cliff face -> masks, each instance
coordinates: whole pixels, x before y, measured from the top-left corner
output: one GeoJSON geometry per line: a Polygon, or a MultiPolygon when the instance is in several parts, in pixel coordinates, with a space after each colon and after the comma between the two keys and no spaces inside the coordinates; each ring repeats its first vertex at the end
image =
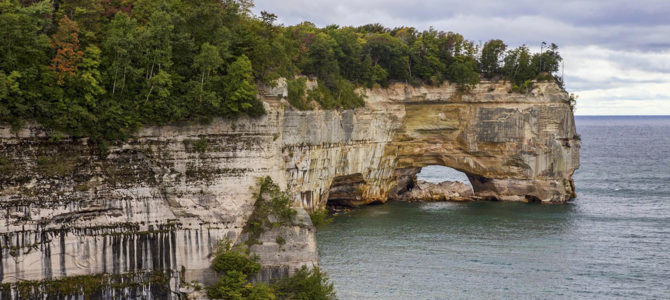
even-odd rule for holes
{"type": "MultiPolygon", "coordinates": [[[[452,86],[416,88],[398,84],[385,89],[368,90],[366,108],[344,111],[296,111],[285,107],[285,86],[265,90],[262,96],[269,114],[259,119],[217,120],[208,125],[151,127],[143,129],[133,140],[102,155],[81,140],[48,138],[39,127],[28,127],[15,134],[6,127],[0,129],[0,279],[4,283],[97,274],[142,274],[165,270],[166,284],[173,293],[192,280],[203,282],[214,277],[209,268],[212,251],[222,239],[237,240],[254,204],[253,192],[259,177],[270,176],[293,196],[297,205],[309,211],[329,204],[355,206],[384,201],[407,189],[422,166],[443,165],[465,172],[472,182],[476,196],[487,200],[563,202],[575,196],[571,175],[579,164],[579,143],[567,94],[553,84],[541,83],[528,95],[510,94],[505,84],[483,83],[470,93],[461,94],[452,86]]],[[[297,266],[318,264],[314,233],[304,211],[293,225],[266,232],[262,245],[255,248],[266,268],[260,279],[285,274],[297,266]],[[286,245],[277,245],[275,241],[278,234],[286,238],[286,245]]],[[[151,286],[150,282],[139,287],[105,291],[110,295],[126,295],[151,286]]]]}

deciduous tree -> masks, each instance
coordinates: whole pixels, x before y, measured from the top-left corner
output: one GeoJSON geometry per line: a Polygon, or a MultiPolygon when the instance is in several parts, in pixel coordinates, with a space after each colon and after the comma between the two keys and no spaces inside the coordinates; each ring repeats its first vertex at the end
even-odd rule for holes
{"type": "Polygon", "coordinates": [[[79,28],[77,23],[64,16],[59,22],[56,33],[51,38],[51,46],[56,52],[55,56],[52,60],[52,68],[58,75],[58,84],[62,85],[66,76],[73,75],[76,73],[78,65],[83,56],[83,52],[79,48],[79,28]]]}

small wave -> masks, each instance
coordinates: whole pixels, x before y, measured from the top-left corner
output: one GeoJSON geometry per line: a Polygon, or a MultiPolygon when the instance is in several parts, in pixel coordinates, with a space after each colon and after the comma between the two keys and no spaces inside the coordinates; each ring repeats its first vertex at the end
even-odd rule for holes
{"type": "Polygon", "coordinates": [[[421,209],[430,211],[435,210],[455,209],[461,207],[463,203],[449,202],[433,202],[429,203],[425,203],[420,206],[421,209]]]}

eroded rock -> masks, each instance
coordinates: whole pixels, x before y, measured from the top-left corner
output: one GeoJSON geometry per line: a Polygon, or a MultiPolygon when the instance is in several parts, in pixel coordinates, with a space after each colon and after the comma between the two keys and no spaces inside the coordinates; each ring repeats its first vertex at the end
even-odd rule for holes
{"type": "Polygon", "coordinates": [[[471,186],[461,182],[446,181],[439,183],[433,183],[419,180],[410,190],[400,195],[397,199],[403,201],[407,201],[411,202],[416,201],[432,202],[441,201],[470,201],[474,200],[474,193],[471,186]]]}
{"type": "MultiPolygon", "coordinates": [[[[101,154],[83,140],[70,138],[51,139],[40,126],[28,126],[15,133],[7,126],[0,126],[0,282],[7,283],[28,280],[47,280],[89,274],[127,274],[138,271],[168,270],[173,283],[203,281],[213,276],[209,268],[212,252],[221,240],[239,241],[242,229],[253,210],[258,177],[269,176],[290,194],[296,205],[309,211],[327,206],[329,195],[340,204],[356,206],[385,201],[411,187],[420,168],[429,165],[442,165],[462,171],[470,177],[476,197],[513,201],[565,202],[575,196],[572,174],[579,165],[579,144],[568,94],[553,83],[541,83],[529,94],[511,94],[507,84],[484,82],[468,93],[460,93],[453,84],[436,87],[415,87],[398,84],[366,91],[366,107],[353,110],[296,111],[286,106],[284,84],[261,94],[269,114],[260,118],[218,119],[207,125],[146,127],[130,141],[101,154]]],[[[268,266],[314,265],[319,261],[310,245],[289,255],[269,256],[261,261],[268,266]]],[[[309,245],[314,232],[302,231],[285,235],[296,238],[296,245],[309,245]]]]}

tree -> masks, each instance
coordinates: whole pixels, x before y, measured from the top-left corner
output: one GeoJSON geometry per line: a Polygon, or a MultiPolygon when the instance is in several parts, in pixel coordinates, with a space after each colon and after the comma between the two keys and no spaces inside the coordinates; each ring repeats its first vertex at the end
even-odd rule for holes
{"type": "Polygon", "coordinates": [[[49,48],[49,37],[43,33],[43,28],[48,24],[47,20],[43,16],[51,13],[52,9],[49,2],[45,1],[40,2],[27,7],[21,7],[17,1],[4,0],[0,2],[0,43],[0,68],[7,73],[14,71],[23,72],[45,63],[48,58],[46,50],[49,48]]]}
{"type": "Polygon", "coordinates": [[[532,80],[538,76],[537,69],[533,64],[530,52],[527,47],[524,45],[508,52],[504,60],[504,67],[503,67],[506,78],[512,82],[513,86],[512,90],[518,92],[527,92],[532,86],[532,80]]]}
{"type": "Polygon", "coordinates": [[[108,26],[106,33],[106,38],[102,43],[103,50],[104,55],[107,60],[107,72],[106,77],[110,85],[111,95],[116,95],[117,91],[125,91],[128,74],[137,73],[132,63],[132,52],[137,51],[138,45],[138,29],[137,21],[133,19],[125,13],[119,12],[114,17],[108,26]]]}
{"type": "Polygon", "coordinates": [[[204,92],[205,79],[209,77],[213,70],[218,69],[223,63],[223,59],[220,57],[218,48],[208,43],[204,43],[201,47],[200,53],[195,57],[193,67],[199,69],[201,73],[200,88],[200,98],[202,101],[202,95],[204,92]]]}
{"type": "Polygon", "coordinates": [[[328,35],[332,37],[336,42],[334,52],[341,75],[351,81],[358,82],[364,82],[364,72],[366,71],[366,67],[372,67],[370,66],[364,66],[363,47],[358,35],[352,28],[345,28],[341,29],[335,29],[329,30],[328,35]]]}
{"type": "Polygon", "coordinates": [[[306,78],[300,77],[292,80],[288,80],[287,84],[288,98],[289,103],[294,107],[301,110],[306,110],[312,107],[307,103],[305,95],[306,91],[306,78]]]}
{"type": "Polygon", "coordinates": [[[280,281],[273,285],[276,295],[281,299],[299,299],[322,300],[330,300],[335,299],[335,294],[333,286],[328,280],[328,277],[325,273],[321,272],[319,268],[308,269],[304,266],[293,275],[293,276],[281,279],[280,281]]]}
{"type": "Polygon", "coordinates": [[[77,66],[83,56],[83,52],[79,50],[79,29],[77,23],[64,16],[59,22],[58,29],[51,39],[51,47],[56,50],[56,54],[52,61],[52,68],[58,75],[58,84],[62,85],[66,76],[75,74],[77,70],[77,66]]]}
{"type": "Polygon", "coordinates": [[[541,53],[537,53],[533,55],[532,60],[532,64],[534,68],[538,70],[538,73],[546,73],[551,74],[559,70],[559,65],[562,59],[558,51],[558,47],[556,44],[552,43],[547,50],[541,53]]]}
{"type": "Polygon", "coordinates": [[[334,39],[325,33],[318,33],[315,37],[309,48],[308,57],[303,66],[303,71],[308,74],[316,76],[321,79],[324,84],[328,85],[333,83],[336,75],[340,73],[339,65],[336,57],[335,50],[337,43],[334,39]]]}
{"type": "Polygon", "coordinates": [[[308,108],[314,100],[324,109],[352,109],[366,105],[362,95],[357,92],[361,87],[387,86],[392,82],[405,82],[413,84],[439,84],[447,79],[457,84],[461,90],[466,90],[478,83],[480,70],[488,77],[503,75],[514,84],[513,91],[525,91],[536,80],[552,79],[562,59],[555,44],[538,54],[531,54],[525,46],[508,51],[501,69],[500,62],[506,47],[499,39],[487,42],[479,55],[476,45],[459,34],[431,29],[421,32],[411,27],[386,28],[378,23],[355,28],[333,25],[320,28],[309,22],[287,27],[276,24],[277,16],[271,13],[251,14],[252,0],[95,0],[0,0],[0,122],[8,122],[17,128],[23,120],[36,120],[48,129],[75,136],[86,136],[103,146],[130,137],[141,125],[210,120],[215,117],[259,116],[265,113],[263,104],[256,96],[256,84],[273,85],[278,78],[294,78],[298,75],[315,76],[320,84],[304,97],[302,81],[291,81],[291,100],[297,107],[308,108]]]}
{"type": "Polygon", "coordinates": [[[80,66],[81,70],[79,74],[82,89],[82,93],[87,106],[92,108],[96,106],[96,103],[99,96],[105,93],[104,89],[101,85],[101,75],[99,70],[99,66],[101,62],[101,50],[94,45],[86,47],[80,66]]]}
{"type": "Polygon", "coordinates": [[[169,108],[168,97],[171,93],[172,83],[172,75],[169,70],[172,65],[172,47],[171,38],[174,27],[169,13],[160,10],[152,13],[149,19],[147,28],[143,33],[141,39],[141,45],[144,49],[145,54],[142,60],[144,67],[144,74],[146,86],[144,90],[145,98],[141,106],[144,115],[151,116],[156,119],[163,118],[170,121],[172,118],[163,115],[169,108]],[[154,95],[154,91],[159,92],[154,95]]]}
{"type": "Polygon", "coordinates": [[[465,91],[469,90],[479,83],[480,79],[477,70],[477,62],[470,57],[462,56],[456,56],[453,61],[450,65],[447,73],[449,77],[450,81],[456,83],[460,91],[465,91]]]}
{"type": "Polygon", "coordinates": [[[103,1],[99,0],[94,1],[88,0],[60,0],[55,2],[58,4],[54,6],[57,10],[55,12],[58,19],[65,17],[74,21],[76,21],[81,31],[81,37],[86,41],[96,40],[96,33],[100,31],[101,26],[105,23],[101,21],[104,11],[103,1]]]}
{"type": "Polygon", "coordinates": [[[537,73],[531,64],[531,56],[528,48],[524,45],[509,51],[505,57],[503,69],[506,77],[514,83],[517,84],[524,82],[524,81],[533,79],[537,73]]]}
{"type": "Polygon", "coordinates": [[[365,53],[371,57],[374,66],[379,65],[387,71],[389,78],[397,80],[407,81],[411,79],[410,69],[410,62],[408,46],[403,44],[400,39],[394,37],[387,33],[377,33],[367,37],[365,45],[365,53]]]}
{"type": "Polygon", "coordinates": [[[211,266],[213,270],[222,275],[217,283],[209,287],[207,294],[211,298],[220,299],[259,300],[272,300],[276,298],[273,289],[265,284],[261,283],[253,284],[249,282],[258,271],[260,271],[261,267],[256,256],[250,256],[247,249],[241,246],[233,248],[228,241],[217,250],[211,266]]]}
{"type": "Polygon", "coordinates": [[[225,89],[224,97],[225,105],[224,111],[228,114],[234,114],[246,111],[252,107],[254,102],[256,99],[256,87],[253,76],[253,69],[251,65],[251,62],[244,54],[238,58],[227,69],[227,73],[224,77],[225,89]]]}
{"type": "Polygon", "coordinates": [[[482,49],[481,57],[480,59],[481,69],[485,77],[492,78],[498,75],[502,75],[502,69],[500,65],[504,57],[505,51],[507,47],[503,41],[498,39],[499,40],[491,40],[485,43],[482,49]]]}
{"type": "Polygon", "coordinates": [[[425,82],[431,84],[441,84],[444,80],[445,74],[447,70],[447,61],[446,57],[447,53],[443,47],[444,33],[432,29],[422,32],[418,37],[411,49],[411,75],[419,78],[425,82]]]}

